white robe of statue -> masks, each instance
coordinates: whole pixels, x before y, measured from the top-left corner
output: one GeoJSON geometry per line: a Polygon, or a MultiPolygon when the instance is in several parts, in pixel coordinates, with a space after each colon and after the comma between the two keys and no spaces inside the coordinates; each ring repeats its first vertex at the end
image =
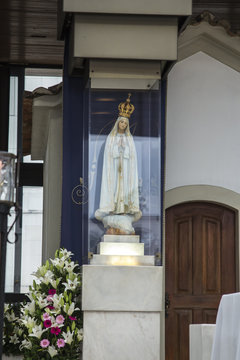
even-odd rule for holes
{"type": "Polygon", "coordinates": [[[134,234],[134,229],[131,222],[139,220],[142,214],[139,208],[138,174],[137,167],[137,156],[134,141],[129,129],[129,122],[127,118],[119,116],[112,130],[108,136],[106,141],[104,153],[102,177],[100,200],[100,207],[95,213],[95,217],[103,222],[105,228],[112,228],[117,229],[126,234],[134,234]],[[125,122],[125,128],[120,134],[119,129],[125,122]]]}

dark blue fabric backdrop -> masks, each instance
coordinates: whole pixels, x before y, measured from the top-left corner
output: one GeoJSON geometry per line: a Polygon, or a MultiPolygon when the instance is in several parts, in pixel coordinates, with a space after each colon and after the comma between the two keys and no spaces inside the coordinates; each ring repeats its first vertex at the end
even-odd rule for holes
{"type": "Polygon", "coordinates": [[[62,218],[61,241],[61,246],[74,253],[75,259],[82,263],[82,246],[81,242],[82,238],[82,206],[74,204],[71,196],[73,188],[79,185],[79,179],[83,174],[83,108],[84,102],[83,98],[84,94],[84,83],[82,78],[69,76],[68,71],[69,41],[66,37],[65,44],[64,69],[63,82],[63,168],[62,191],[62,218]]]}

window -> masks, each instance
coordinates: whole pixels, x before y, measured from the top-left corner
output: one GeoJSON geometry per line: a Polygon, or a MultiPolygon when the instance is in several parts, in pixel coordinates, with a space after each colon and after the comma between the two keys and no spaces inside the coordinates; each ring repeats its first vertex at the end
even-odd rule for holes
{"type": "MultiPolygon", "coordinates": [[[[22,104],[23,102],[22,95],[25,91],[32,91],[40,87],[47,88],[59,84],[62,80],[62,75],[61,70],[43,69],[13,69],[10,79],[9,125],[8,151],[19,156],[20,160],[20,174],[21,178],[17,201],[21,209],[20,216],[14,228],[9,235],[9,240],[13,243],[17,234],[17,242],[13,244],[7,243],[6,275],[5,292],[27,292],[29,286],[32,282],[33,278],[31,274],[41,265],[42,255],[42,224],[43,202],[43,188],[40,180],[37,185],[31,180],[42,173],[42,161],[32,161],[30,155],[22,156],[22,104]],[[35,173],[33,178],[30,173],[35,173]],[[27,163],[28,167],[22,165],[27,163]]],[[[11,217],[9,217],[9,227],[15,218],[15,211],[11,210],[11,217]]]]}

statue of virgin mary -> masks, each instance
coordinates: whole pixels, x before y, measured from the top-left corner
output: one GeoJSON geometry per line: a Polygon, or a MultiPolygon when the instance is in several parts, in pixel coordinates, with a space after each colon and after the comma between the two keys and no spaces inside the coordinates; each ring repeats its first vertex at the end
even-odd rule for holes
{"type": "Polygon", "coordinates": [[[129,128],[129,119],[135,107],[130,103],[130,95],[129,93],[127,101],[119,104],[119,115],[115,123],[113,128],[107,138],[105,146],[103,163],[102,176],[100,199],[100,204],[99,209],[95,211],[95,216],[98,220],[102,221],[105,228],[107,228],[106,234],[135,234],[132,223],[140,219],[142,215],[139,206],[138,177],[137,162],[137,156],[134,141],[129,128]]]}

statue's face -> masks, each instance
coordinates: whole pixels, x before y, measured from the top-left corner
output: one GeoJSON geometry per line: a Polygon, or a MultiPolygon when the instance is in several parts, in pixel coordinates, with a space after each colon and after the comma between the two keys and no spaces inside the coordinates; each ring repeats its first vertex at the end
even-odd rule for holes
{"type": "Polygon", "coordinates": [[[119,121],[118,126],[121,131],[125,131],[127,127],[128,123],[127,119],[123,119],[125,118],[122,119],[119,121]]]}

